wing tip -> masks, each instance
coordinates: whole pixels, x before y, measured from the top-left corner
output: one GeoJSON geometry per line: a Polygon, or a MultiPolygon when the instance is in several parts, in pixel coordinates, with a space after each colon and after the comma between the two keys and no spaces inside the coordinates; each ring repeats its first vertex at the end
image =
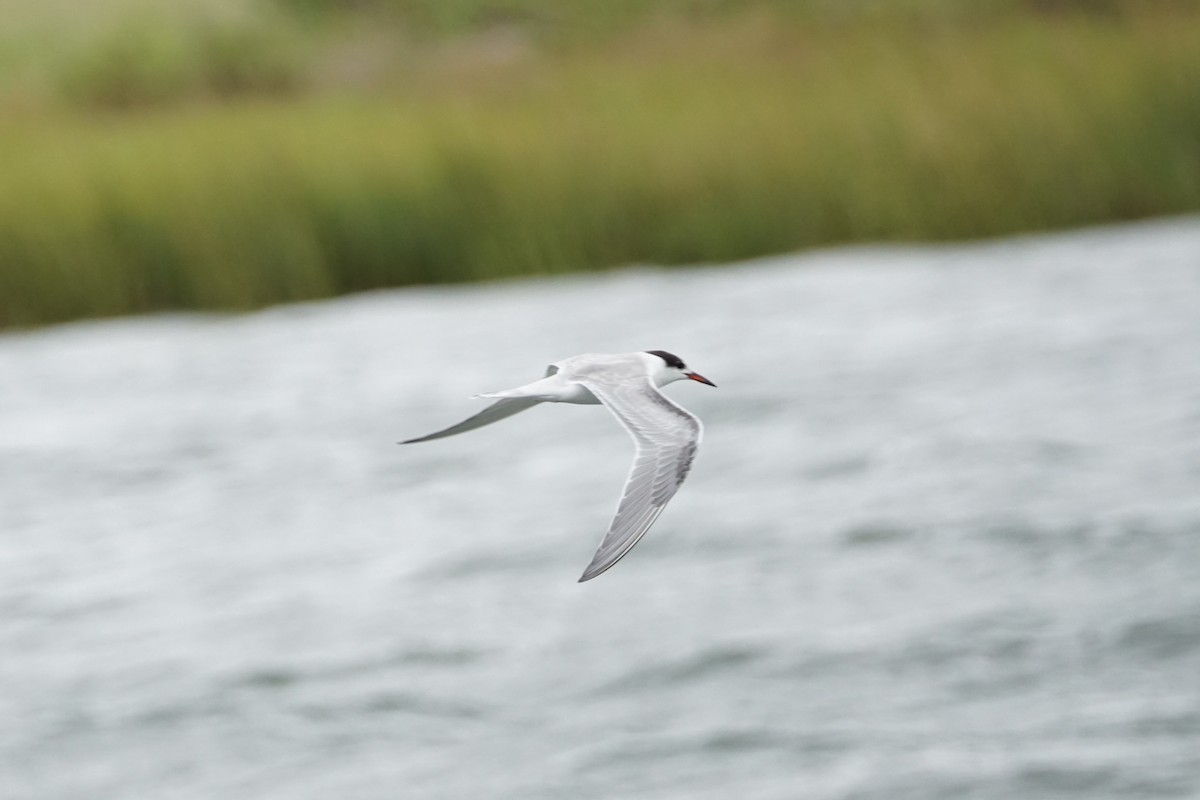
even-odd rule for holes
{"type": "Polygon", "coordinates": [[[607,571],[623,558],[628,552],[628,548],[615,558],[610,556],[603,559],[599,558],[599,553],[586,568],[577,582],[581,583],[589,581],[597,577],[607,571]]]}
{"type": "Polygon", "coordinates": [[[578,583],[582,583],[592,580],[609,569],[619,561],[620,557],[614,559],[611,556],[602,558],[598,551],[592,560],[587,566],[578,580],[578,583]]]}
{"type": "Polygon", "coordinates": [[[595,570],[590,565],[576,582],[583,583],[591,580],[603,573],[607,568],[595,570]]]}

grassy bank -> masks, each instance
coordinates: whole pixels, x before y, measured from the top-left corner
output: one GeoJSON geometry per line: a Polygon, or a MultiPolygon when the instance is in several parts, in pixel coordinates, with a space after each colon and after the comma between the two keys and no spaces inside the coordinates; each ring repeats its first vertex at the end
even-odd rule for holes
{"type": "Polygon", "coordinates": [[[401,40],[364,31],[351,20],[307,19],[327,12],[314,2],[296,25],[319,27],[322,38],[278,51],[303,54],[303,71],[284,59],[269,66],[287,79],[230,93],[204,84],[179,102],[94,104],[77,92],[9,95],[0,142],[0,326],[174,308],[242,308],[376,287],[577,271],[637,262],[678,263],[731,259],[835,242],[963,238],[1200,210],[1200,10],[1192,3],[1148,2],[1096,13],[1031,11],[1018,5],[979,15],[919,14],[801,14],[767,3],[720,15],[655,14],[589,39],[581,22],[542,33],[509,23],[473,28],[475,17],[447,18],[401,40]],[[372,69],[353,71],[354,58],[375,59],[372,69]]]}

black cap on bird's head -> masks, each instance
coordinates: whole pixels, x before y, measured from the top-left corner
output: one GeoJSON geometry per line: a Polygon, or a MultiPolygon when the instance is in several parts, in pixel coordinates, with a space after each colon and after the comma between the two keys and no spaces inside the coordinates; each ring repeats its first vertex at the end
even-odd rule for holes
{"type": "Polygon", "coordinates": [[[693,380],[715,387],[717,385],[697,373],[689,371],[681,358],[669,352],[661,350],[647,351],[647,353],[658,357],[664,361],[668,367],[678,370],[687,378],[693,380]]]}
{"type": "Polygon", "coordinates": [[[650,354],[657,356],[663,360],[668,366],[682,370],[686,368],[686,364],[677,356],[664,350],[645,351],[650,354]]]}

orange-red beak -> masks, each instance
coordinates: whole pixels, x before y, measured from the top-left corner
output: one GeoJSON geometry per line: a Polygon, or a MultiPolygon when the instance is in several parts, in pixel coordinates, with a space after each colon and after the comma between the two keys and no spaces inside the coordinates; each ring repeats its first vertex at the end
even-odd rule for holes
{"type": "Polygon", "coordinates": [[[685,372],[684,375],[690,379],[711,386],[716,387],[716,384],[695,372],[685,372]]]}

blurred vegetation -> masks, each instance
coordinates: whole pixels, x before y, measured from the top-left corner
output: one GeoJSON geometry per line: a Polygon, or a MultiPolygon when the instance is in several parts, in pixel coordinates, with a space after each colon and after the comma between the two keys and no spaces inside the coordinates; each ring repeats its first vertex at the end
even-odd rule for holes
{"type": "Polygon", "coordinates": [[[0,326],[28,325],[83,317],[180,308],[243,308],[377,287],[569,272],[643,262],[668,264],[725,260],[837,242],[965,238],[1184,212],[1200,209],[1200,2],[1192,0],[743,0],[278,0],[273,5],[245,0],[44,0],[42,5],[0,0],[0,326]]]}

